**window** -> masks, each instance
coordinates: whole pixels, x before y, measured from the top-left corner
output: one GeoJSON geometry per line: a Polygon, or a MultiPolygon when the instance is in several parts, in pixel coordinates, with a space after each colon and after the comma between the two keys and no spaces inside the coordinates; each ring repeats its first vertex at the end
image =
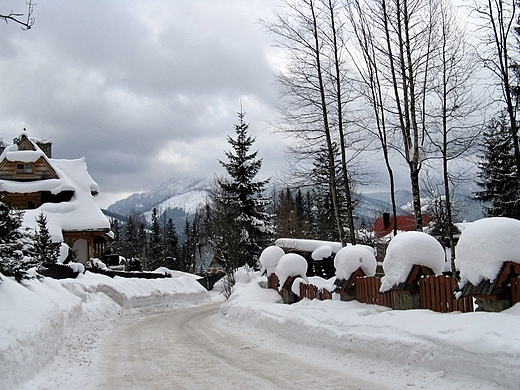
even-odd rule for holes
{"type": "Polygon", "coordinates": [[[36,205],[34,201],[29,200],[28,203],[28,209],[35,209],[36,207],[36,205]]]}
{"type": "Polygon", "coordinates": [[[17,174],[32,174],[34,170],[33,169],[33,164],[31,163],[25,163],[27,164],[21,163],[17,163],[17,174]]]}

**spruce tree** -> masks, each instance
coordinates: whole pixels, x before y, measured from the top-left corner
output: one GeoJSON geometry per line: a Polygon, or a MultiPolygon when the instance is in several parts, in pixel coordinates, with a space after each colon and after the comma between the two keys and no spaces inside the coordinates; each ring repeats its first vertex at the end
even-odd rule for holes
{"type": "Polygon", "coordinates": [[[249,125],[244,121],[245,113],[238,112],[239,123],[234,125],[236,138],[230,136],[226,137],[233,150],[225,152],[228,162],[219,161],[226,170],[229,178],[216,178],[216,188],[211,192],[214,204],[220,208],[213,211],[213,216],[224,221],[231,230],[225,236],[230,236],[231,240],[224,240],[220,242],[218,250],[226,248],[222,254],[227,264],[227,272],[231,272],[235,269],[246,264],[255,266],[262,250],[266,245],[273,232],[273,227],[270,215],[265,212],[265,206],[270,202],[269,198],[263,196],[268,180],[260,181],[254,181],[262,166],[262,160],[257,158],[258,151],[249,152],[256,139],[248,134],[249,125]],[[225,216],[215,215],[225,213],[225,216]]]}
{"type": "Polygon", "coordinates": [[[159,219],[156,208],[153,208],[152,213],[151,232],[150,232],[148,248],[148,263],[150,269],[155,269],[159,267],[164,265],[164,251],[163,238],[160,226],[159,219]]]}
{"type": "Polygon", "coordinates": [[[33,250],[32,244],[33,238],[28,230],[22,226],[22,220],[23,212],[12,208],[5,202],[3,198],[0,198],[0,273],[6,276],[13,277],[18,281],[29,278],[28,270],[35,267],[37,272],[41,270],[41,264],[34,260],[31,254],[33,250]]]}
{"type": "Polygon", "coordinates": [[[513,142],[506,118],[503,116],[500,118],[492,120],[486,131],[484,133],[481,148],[480,160],[478,164],[479,171],[478,176],[480,180],[476,183],[483,189],[476,192],[475,198],[483,202],[487,216],[502,216],[520,219],[520,182],[516,166],[514,154],[513,142]]]}
{"type": "Polygon", "coordinates": [[[40,263],[47,267],[48,266],[57,262],[59,254],[58,253],[58,248],[54,247],[50,233],[47,226],[47,220],[46,216],[41,212],[36,219],[37,229],[35,234],[34,247],[34,251],[33,256],[38,264],[40,263]]]}
{"type": "Polygon", "coordinates": [[[176,270],[180,270],[184,271],[184,269],[181,269],[181,263],[179,245],[179,241],[175,225],[173,222],[172,218],[169,218],[167,222],[165,227],[164,240],[164,250],[166,265],[169,269],[176,270]]]}

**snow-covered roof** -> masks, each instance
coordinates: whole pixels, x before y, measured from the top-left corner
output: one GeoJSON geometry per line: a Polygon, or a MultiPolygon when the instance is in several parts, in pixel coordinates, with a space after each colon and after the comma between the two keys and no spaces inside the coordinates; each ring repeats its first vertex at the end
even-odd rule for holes
{"type": "Polygon", "coordinates": [[[84,158],[72,160],[52,160],[53,163],[61,179],[65,182],[71,183],[74,189],[74,194],[71,200],[67,202],[55,203],[45,203],[36,209],[32,210],[26,210],[24,216],[24,225],[34,227],[35,225],[35,219],[42,211],[47,217],[49,230],[55,242],[63,240],[62,231],[82,231],[109,230],[110,226],[109,222],[96,203],[92,195],[92,191],[98,192],[99,188],[88,173],[86,162],[84,158]]]}
{"type": "Polygon", "coordinates": [[[440,243],[433,237],[425,233],[417,231],[409,231],[397,234],[390,243],[388,247],[383,265],[385,275],[383,276],[380,291],[385,292],[399,284],[405,282],[410,272],[414,265],[420,265],[428,267],[436,274],[440,274],[444,271],[445,255],[444,250],[440,243]]]}
{"type": "Polygon", "coordinates": [[[337,253],[342,247],[341,243],[337,242],[324,241],[318,240],[303,239],[285,238],[280,238],[275,241],[275,245],[287,250],[291,250],[311,253],[320,248],[329,246],[333,253],[337,253]]]}
{"type": "Polygon", "coordinates": [[[54,242],[59,242],[63,240],[62,231],[109,231],[110,227],[109,222],[94,200],[93,195],[99,193],[99,188],[88,172],[85,158],[81,158],[72,160],[47,158],[31,138],[36,150],[32,151],[26,150],[19,150],[16,144],[8,146],[0,157],[0,163],[5,158],[11,161],[31,161],[42,157],[58,175],[58,179],[52,179],[29,181],[23,181],[0,180],[0,187],[2,191],[14,193],[27,193],[43,191],[49,191],[55,195],[63,191],[74,191],[71,201],[58,203],[45,203],[35,209],[24,211],[23,224],[34,229],[36,225],[36,217],[41,213],[45,214],[47,218],[48,228],[54,242]]]}
{"type": "Polygon", "coordinates": [[[509,261],[520,263],[520,221],[515,219],[500,217],[482,219],[467,225],[462,232],[456,248],[456,257],[457,265],[460,271],[461,282],[464,283],[469,281],[475,286],[484,280],[494,281],[500,270],[503,263],[509,261]]]}
{"type": "Polygon", "coordinates": [[[334,265],[336,269],[336,275],[338,279],[343,279],[348,280],[354,271],[355,272],[360,267],[367,276],[374,276],[376,271],[377,262],[372,248],[362,245],[357,245],[355,246],[347,246],[342,248],[336,255],[334,259],[334,265]]]}

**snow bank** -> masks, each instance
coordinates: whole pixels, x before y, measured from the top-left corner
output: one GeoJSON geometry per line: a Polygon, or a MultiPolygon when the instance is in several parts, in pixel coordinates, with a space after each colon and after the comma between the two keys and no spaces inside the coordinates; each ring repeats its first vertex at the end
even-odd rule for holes
{"type": "Polygon", "coordinates": [[[405,281],[414,265],[420,265],[428,267],[436,274],[440,274],[444,271],[445,254],[441,244],[433,237],[423,232],[411,231],[402,232],[395,236],[390,243],[383,263],[383,267],[385,275],[382,279],[380,292],[385,292],[391,289],[395,286],[405,281]]]}
{"type": "Polygon", "coordinates": [[[301,276],[308,284],[308,280],[306,274],[308,266],[307,261],[300,255],[292,253],[288,253],[281,257],[277,266],[275,272],[279,280],[279,289],[283,288],[284,285],[288,278],[292,276],[301,276]]]}
{"type": "Polygon", "coordinates": [[[286,339],[291,350],[298,350],[303,345],[315,348],[312,358],[319,354],[337,361],[344,367],[373,376],[378,375],[380,370],[390,372],[400,381],[401,386],[384,383],[389,388],[403,388],[403,381],[414,388],[467,388],[496,389],[503,388],[520,389],[520,333],[518,327],[520,310],[519,305],[503,313],[437,313],[427,310],[394,310],[381,306],[335,300],[322,301],[305,299],[290,305],[280,304],[281,298],[275,290],[260,287],[261,277],[246,284],[237,285],[229,300],[221,304],[221,321],[236,326],[244,333],[249,331],[254,336],[263,331],[280,336],[279,345],[286,339]],[[426,380],[410,385],[406,377],[417,371],[426,380]],[[360,358],[365,363],[352,367],[360,358]]]}
{"type": "Polygon", "coordinates": [[[270,276],[274,271],[281,257],[285,255],[285,252],[279,247],[275,245],[267,247],[263,250],[260,256],[259,261],[261,265],[261,270],[262,274],[265,270],[267,272],[267,276],[270,276]]]}
{"type": "Polygon", "coordinates": [[[468,225],[461,234],[459,241],[456,247],[456,259],[458,267],[460,271],[461,281],[464,283],[468,281],[477,286],[483,280],[494,280],[500,270],[502,263],[509,261],[520,263],[520,221],[513,219],[501,217],[489,218],[479,220],[468,225]]]}
{"type": "Polygon", "coordinates": [[[334,259],[334,265],[336,269],[336,275],[338,279],[349,279],[353,272],[354,272],[361,267],[361,268],[367,276],[374,276],[376,271],[377,263],[373,249],[362,246],[354,245],[356,246],[347,246],[342,248],[336,255],[334,259]]]}
{"type": "Polygon", "coordinates": [[[67,338],[76,327],[83,326],[88,333],[108,318],[115,318],[127,309],[157,306],[184,306],[209,301],[209,293],[190,275],[180,273],[176,277],[156,280],[113,278],[88,272],[75,279],[56,280],[49,278],[25,281],[23,285],[3,276],[0,285],[0,369],[0,382],[3,388],[11,388],[33,377],[53,359],[63,344],[71,341],[67,338]]]}

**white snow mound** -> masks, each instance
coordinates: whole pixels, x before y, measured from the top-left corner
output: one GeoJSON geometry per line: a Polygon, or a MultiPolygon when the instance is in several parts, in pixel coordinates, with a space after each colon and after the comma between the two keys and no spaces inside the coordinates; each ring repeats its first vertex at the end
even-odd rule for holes
{"type": "Polygon", "coordinates": [[[334,265],[336,269],[336,275],[338,279],[349,279],[353,272],[354,272],[361,267],[361,268],[367,276],[374,276],[376,271],[377,263],[376,259],[372,250],[364,246],[353,245],[344,247],[337,253],[334,259],[334,265]]]}
{"type": "Polygon", "coordinates": [[[461,281],[464,283],[470,281],[473,285],[477,285],[483,280],[489,280],[493,281],[499,272],[503,262],[512,261],[520,264],[520,221],[514,219],[502,217],[495,217],[482,219],[468,225],[461,235],[456,248],[456,254],[457,264],[460,271],[461,281]]]}
{"type": "Polygon", "coordinates": [[[311,256],[313,260],[320,261],[331,256],[333,252],[332,247],[329,245],[323,245],[316,249],[312,252],[311,256]]]}
{"type": "Polygon", "coordinates": [[[385,275],[382,279],[380,291],[385,292],[391,289],[395,286],[405,281],[414,265],[420,265],[428,267],[436,274],[440,274],[444,271],[445,254],[442,246],[435,238],[425,233],[416,231],[409,231],[400,233],[393,238],[388,246],[386,255],[383,263],[383,267],[385,275]]]}
{"type": "Polygon", "coordinates": [[[285,255],[285,253],[283,249],[275,245],[267,247],[263,250],[260,256],[259,261],[261,265],[261,273],[263,274],[264,271],[267,271],[267,275],[268,277],[274,272],[277,265],[281,257],[285,255]]]}
{"type": "Polygon", "coordinates": [[[307,262],[303,256],[293,253],[289,253],[281,257],[277,266],[275,272],[279,280],[279,289],[283,288],[284,285],[288,278],[292,276],[301,276],[308,284],[308,280],[306,274],[308,266],[307,262]]]}

